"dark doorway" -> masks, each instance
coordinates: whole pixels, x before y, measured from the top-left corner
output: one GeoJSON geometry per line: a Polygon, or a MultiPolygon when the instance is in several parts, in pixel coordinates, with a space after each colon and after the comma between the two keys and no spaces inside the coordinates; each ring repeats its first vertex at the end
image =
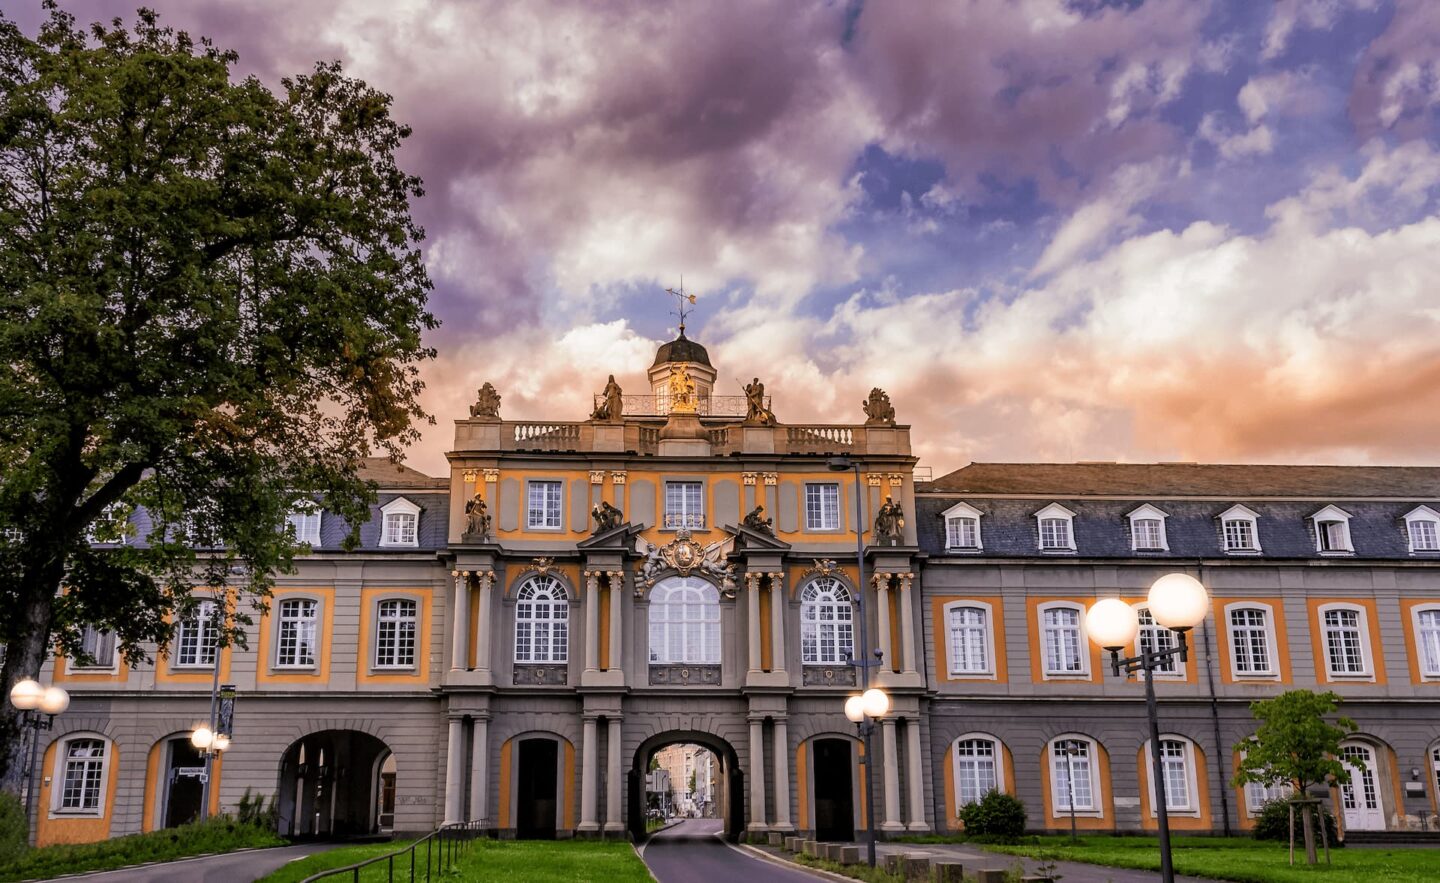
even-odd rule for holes
{"type": "Polygon", "coordinates": [[[557,789],[558,781],[558,743],[553,739],[533,738],[520,741],[519,746],[517,778],[517,823],[516,836],[521,839],[554,839],[556,834],[557,789]]]}
{"type": "Polygon", "coordinates": [[[282,756],[277,805],[277,831],[283,835],[297,838],[340,839],[368,837],[380,831],[384,821],[393,823],[394,795],[399,783],[394,759],[385,743],[372,735],[353,730],[330,730],[309,734],[291,745],[282,756]],[[391,798],[388,804],[384,793],[388,782],[391,798]]]}
{"type": "Polygon", "coordinates": [[[813,763],[814,767],[816,832],[816,841],[850,841],[854,839],[854,810],[852,774],[853,764],[851,742],[840,739],[816,739],[814,743],[813,763]]]}
{"type": "Polygon", "coordinates": [[[186,824],[198,819],[203,797],[203,787],[204,761],[188,738],[175,738],[168,741],[167,753],[164,828],[171,828],[186,824]]]}

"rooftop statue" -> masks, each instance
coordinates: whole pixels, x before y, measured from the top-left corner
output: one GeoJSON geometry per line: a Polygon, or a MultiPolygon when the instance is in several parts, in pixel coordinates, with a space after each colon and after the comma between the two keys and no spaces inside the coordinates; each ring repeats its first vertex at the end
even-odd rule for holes
{"type": "Polygon", "coordinates": [[[877,512],[874,524],[873,537],[877,544],[894,546],[899,545],[903,539],[903,531],[905,524],[902,507],[893,501],[892,496],[887,496],[884,503],[877,512]]]}
{"type": "Polygon", "coordinates": [[[616,423],[623,421],[623,397],[622,390],[611,373],[603,393],[604,400],[592,411],[591,420],[616,423]]]}
{"type": "Polygon", "coordinates": [[[595,523],[594,533],[599,534],[612,530],[623,523],[623,512],[607,501],[602,501],[592,509],[591,516],[595,523]]]}
{"type": "Polygon", "coordinates": [[[668,383],[670,406],[670,411],[676,413],[697,413],[697,404],[696,383],[683,364],[673,368],[668,383]]]}
{"type": "Polygon", "coordinates": [[[871,390],[867,401],[862,403],[862,408],[867,417],[866,425],[880,425],[893,426],[895,422],[895,411],[886,392],[880,388],[876,387],[871,390]]]}
{"type": "Polygon", "coordinates": [[[477,401],[469,407],[471,418],[498,420],[501,401],[501,397],[491,383],[487,381],[477,392],[477,401]]]}
{"type": "Polygon", "coordinates": [[[765,404],[765,386],[756,376],[750,384],[744,386],[747,402],[747,414],[744,422],[753,425],[771,426],[776,423],[775,415],[765,404]]]}
{"type": "Polygon", "coordinates": [[[465,537],[478,537],[483,541],[489,538],[491,523],[491,517],[488,512],[486,504],[480,492],[477,491],[471,500],[467,501],[465,506],[466,524],[465,537]]]}
{"type": "Polygon", "coordinates": [[[764,505],[758,505],[750,512],[744,516],[742,524],[748,529],[774,537],[773,518],[764,517],[764,505]]]}

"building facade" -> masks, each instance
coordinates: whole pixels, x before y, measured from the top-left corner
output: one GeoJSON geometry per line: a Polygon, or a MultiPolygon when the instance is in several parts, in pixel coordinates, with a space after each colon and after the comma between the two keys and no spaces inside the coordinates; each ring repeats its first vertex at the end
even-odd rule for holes
{"type": "MultiPolygon", "coordinates": [[[[177,824],[199,809],[198,761],[187,735],[208,717],[213,680],[237,686],[232,745],[213,775],[212,808],[230,809],[247,793],[275,799],[282,834],[336,837],[473,820],[505,837],[643,836],[650,757],[668,745],[699,744],[714,754],[713,803],[731,837],[793,831],[847,840],[865,825],[860,742],[843,714],[862,617],[881,662],[869,674],[893,699],[875,737],[876,826],[886,836],[955,828],[960,805],[994,786],[1022,797],[1036,830],[1078,827],[1113,831],[1153,828],[1141,687],[1111,673],[1084,635],[1083,610],[1099,596],[1141,601],[1153,578],[1178,569],[1201,577],[1215,600],[1188,664],[1158,679],[1170,816],[1177,829],[1243,830],[1265,793],[1230,788],[1235,743],[1253,730],[1247,703],[1295,686],[1336,690],[1361,728],[1345,748],[1356,782],[1333,796],[1349,830],[1433,827],[1440,759],[1440,469],[978,464],[918,484],[908,431],[878,389],[850,425],[782,424],[757,378],[742,397],[716,396],[709,354],[682,334],[656,354],[645,395],[626,395],[611,379],[586,421],[507,421],[488,383],[456,427],[449,476],[434,478],[385,462],[366,465],[380,496],[355,552],[339,548],[349,526],[297,511],[291,524],[312,549],[280,583],[244,648],[216,649],[204,610],[152,664],[133,670],[116,660],[106,634],[87,635],[99,664],[81,667],[57,658],[40,677],[65,686],[74,700],[41,743],[38,842],[97,840],[177,824]],[[864,581],[856,554],[856,530],[864,541],[864,581]]],[[[1144,643],[1174,640],[1165,630],[1146,628],[1144,643]]]]}

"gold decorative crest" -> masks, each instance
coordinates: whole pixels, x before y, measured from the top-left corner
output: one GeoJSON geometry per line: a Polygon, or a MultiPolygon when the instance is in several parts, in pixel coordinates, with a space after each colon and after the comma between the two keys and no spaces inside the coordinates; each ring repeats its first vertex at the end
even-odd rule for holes
{"type": "Polygon", "coordinates": [[[802,578],[815,574],[827,577],[839,569],[837,563],[831,559],[818,559],[812,563],[811,567],[802,574],[802,578]]]}

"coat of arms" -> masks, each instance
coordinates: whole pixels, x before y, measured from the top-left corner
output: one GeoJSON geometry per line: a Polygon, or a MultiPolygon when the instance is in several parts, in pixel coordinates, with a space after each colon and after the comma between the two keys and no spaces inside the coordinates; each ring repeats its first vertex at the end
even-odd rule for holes
{"type": "Polygon", "coordinates": [[[640,567],[640,583],[646,588],[652,587],[663,571],[672,570],[682,577],[688,576],[696,570],[719,583],[722,591],[729,595],[735,590],[734,566],[724,562],[726,551],[724,547],[733,542],[733,538],[729,537],[707,546],[702,546],[693,540],[690,530],[682,528],[676,532],[675,539],[663,546],[649,544],[642,538],[638,538],[638,542],[647,546],[637,550],[646,556],[640,567]]]}

